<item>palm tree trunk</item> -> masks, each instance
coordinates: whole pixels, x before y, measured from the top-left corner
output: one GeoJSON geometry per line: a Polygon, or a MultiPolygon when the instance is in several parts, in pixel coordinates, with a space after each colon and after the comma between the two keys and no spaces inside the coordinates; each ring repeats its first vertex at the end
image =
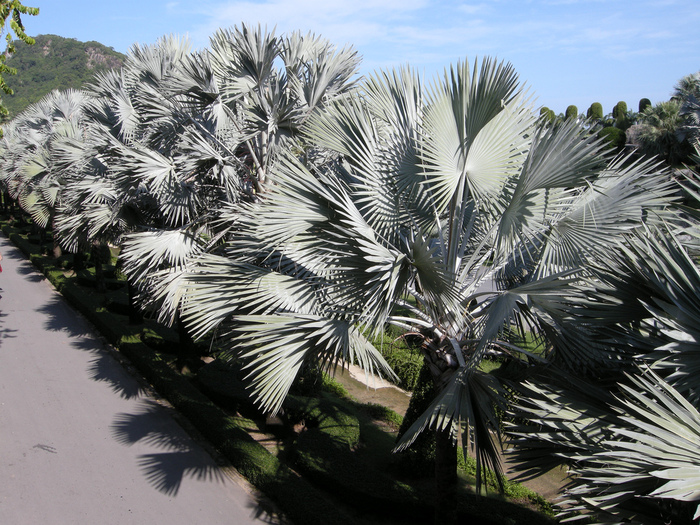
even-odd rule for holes
{"type": "Polygon", "coordinates": [[[140,324],[144,321],[142,313],[137,304],[136,299],[136,287],[132,283],[131,279],[127,279],[127,285],[129,305],[129,322],[132,324],[140,324]]]}
{"type": "Polygon", "coordinates": [[[92,251],[92,257],[95,268],[95,272],[96,288],[98,292],[103,293],[107,291],[106,280],[104,270],[104,264],[109,261],[105,254],[109,253],[109,249],[103,244],[94,244],[92,251]]]}
{"type": "MultiPolygon", "coordinates": [[[[445,431],[436,431],[432,434],[434,441],[434,460],[433,469],[436,493],[434,513],[434,524],[449,525],[456,522],[457,516],[457,498],[456,494],[458,485],[457,466],[457,447],[452,441],[449,430],[445,431]]],[[[428,408],[438,391],[442,374],[438,368],[429,366],[429,361],[435,361],[427,356],[422,368],[403,423],[399,432],[399,439],[423,412],[428,408]]],[[[419,436],[412,446],[421,456],[431,455],[430,434],[426,433],[424,437],[419,436]]]]}
{"type": "Polygon", "coordinates": [[[435,479],[436,495],[434,521],[435,525],[449,525],[457,522],[457,488],[458,484],[457,469],[457,448],[451,437],[449,429],[442,431],[435,431],[436,452],[435,457],[435,479]]]}
{"type": "Polygon", "coordinates": [[[62,254],[62,250],[60,245],[58,241],[58,238],[56,234],[55,221],[55,217],[51,220],[52,228],[52,240],[53,242],[52,251],[54,258],[58,259],[62,254]]]}
{"type": "Polygon", "coordinates": [[[103,264],[98,256],[95,261],[95,270],[96,290],[101,293],[106,292],[106,285],[103,264]]]}
{"type": "Polygon", "coordinates": [[[186,328],[184,323],[181,318],[179,311],[178,312],[175,319],[175,323],[179,338],[177,361],[178,368],[182,369],[187,368],[191,369],[196,366],[200,356],[198,354],[194,340],[189,332],[186,328]]]}
{"type": "Polygon", "coordinates": [[[79,248],[73,255],[73,269],[76,273],[85,269],[85,261],[86,257],[84,252],[79,248]]]}

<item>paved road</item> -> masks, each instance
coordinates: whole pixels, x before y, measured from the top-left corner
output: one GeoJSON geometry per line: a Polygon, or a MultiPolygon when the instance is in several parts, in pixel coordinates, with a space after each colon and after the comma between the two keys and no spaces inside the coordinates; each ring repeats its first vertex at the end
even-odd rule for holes
{"type": "Polygon", "coordinates": [[[35,272],[19,251],[0,232],[0,252],[3,256],[0,278],[0,525],[59,525],[90,524],[109,525],[200,525],[269,523],[272,519],[264,514],[245,485],[233,480],[182,430],[166,408],[157,403],[142,385],[114,357],[113,352],[88,324],[70,308],[41,275],[35,272]]]}

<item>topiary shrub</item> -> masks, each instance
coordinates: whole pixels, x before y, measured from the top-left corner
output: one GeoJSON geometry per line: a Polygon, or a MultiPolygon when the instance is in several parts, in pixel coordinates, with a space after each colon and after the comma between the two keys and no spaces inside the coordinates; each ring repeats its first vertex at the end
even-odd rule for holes
{"type": "Polygon", "coordinates": [[[619,101],[614,107],[612,113],[613,118],[617,120],[623,118],[627,115],[627,104],[623,101],[619,101]]]}
{"type": "Polygon", "coordinates": [[[553,110],[550,109],[546,107],[542,107],[540,110],[540,117],[541,119],[545,119],[549,124],[554,123],[556,116],[553,110]]]}
{"type": "Polygon", "coordinates": [[[652,106],[651,101],[647,98],[643,98],[639,100],[639,105],[638,107],[639,113],[644,113],[645,109],[652,106]]]}
{"type": "Polygon", "coordinates": [[[614,106],[612,115],[614,119],[614,126],[619,129],[624,131],[630,127],[634,123],[634,118],[630,116],[628,112],[627,105],[624,101],[620,101],[614,106]]]}
{"type": "Polygon", "coordinates": [[[611,149],[615,149],[616,151],[620,151],[624,148],[626,139],[625,132],[616,127],[608,126],[603,128],[599,131],[597,136],[602,139],[611,149]]]}
{"type": "Polygon", "coordinates": [[[567,120],[568,119],[574,119],[578,118],[578,110],[577,106],[573,105],[569,105],[566,109],[565,115],[567,120]]]}
{"type": "Polygon", "coordinates": [[[601,104],[597,102],[593,102],[587,111],[587,118],[594,120],[603,120],[603,109],[601,104]]]}

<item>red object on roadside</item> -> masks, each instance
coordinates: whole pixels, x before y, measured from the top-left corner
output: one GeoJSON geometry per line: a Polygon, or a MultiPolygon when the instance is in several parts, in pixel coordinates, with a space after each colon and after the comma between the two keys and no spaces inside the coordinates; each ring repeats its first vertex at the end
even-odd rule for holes
{"type": "Polygon", "coordinates": [[[2,271],[2,267],[0,264],[0,274],[2,271]]]}

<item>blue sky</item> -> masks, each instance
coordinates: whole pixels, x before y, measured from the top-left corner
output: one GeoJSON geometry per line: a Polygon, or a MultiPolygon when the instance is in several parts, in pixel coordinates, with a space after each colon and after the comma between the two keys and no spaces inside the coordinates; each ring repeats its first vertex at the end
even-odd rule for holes
{"type": "Polygon", "coordinates": [[[206,47],[215,29],[232,27],[243,22],[277,29],[278,33],[300,30],[318,33],[340,47],[351,44],[363,57],[362,74],[408,63],[431,80],[459,60],[489,56],[511,62],[540,105],[548,106],[559,113],[572,103],[584,114],[592,102],[600,102],[607,114],[619,99],[635,110],[643,96],[655,103],[669,99],[678,79],[700,70],[700,2],[696,0],[483,0],[468,1],[394,0],[258,0],[239,1],[217,0],[24,0],[25,5],[40,8],[40,16],[23,18],[29,35],[54,34],[84,41],[95,40],[126,54],[133,43],[152,44],[163,34],[187,35],[194,49],[206,47]]]}

